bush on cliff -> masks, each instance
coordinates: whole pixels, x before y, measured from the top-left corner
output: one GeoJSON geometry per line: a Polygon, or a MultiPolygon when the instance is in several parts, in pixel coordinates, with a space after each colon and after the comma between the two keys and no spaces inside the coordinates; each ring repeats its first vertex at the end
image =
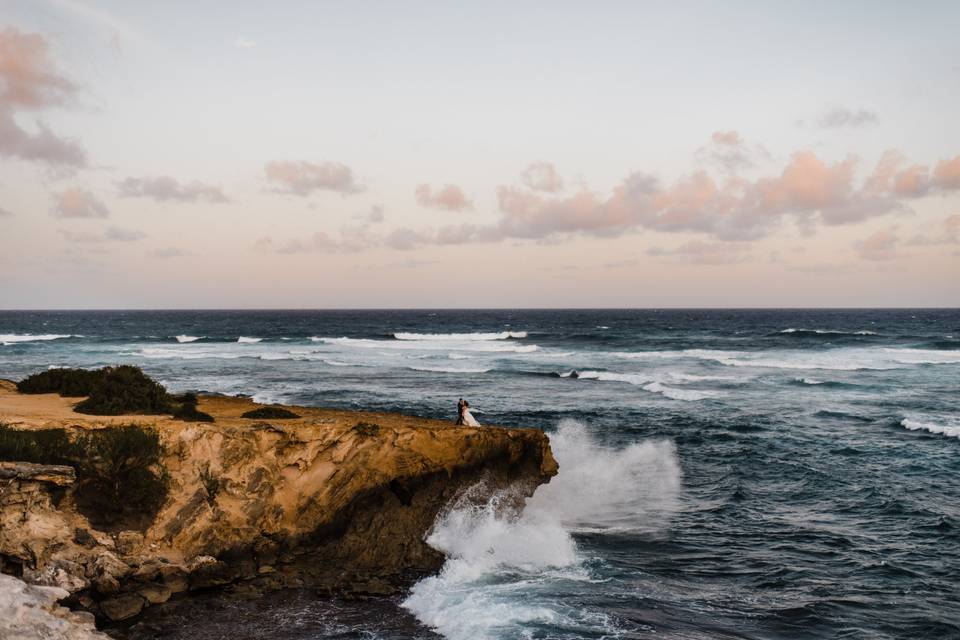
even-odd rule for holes
{"type": "Polygon", "coordinates": [[[152,429],[135,425],[112,427],[84,432],[72,440],[64,429],[18,430],[0,423],[0,460],[32,462],[42,464],[68,464],[77,470],[75,497],[78,509],[97,526],[140,527],[151,521],[166,499],[168,488],[167,474],[161,463],[162,449],[158,434],[152,429]]]}
{"type": "Polygon", "coordinates": [[[214,422],[214,418],[210,415],[197,409],[198,400],[196,394],[192,393],[186,393],[180,396],[172,398],[173,403],[172,416],[174,419],[192,422],[214,422]]]}
{"type": "Polygon", "coordinates": [[[100,381],[91,391],[87,399],[76,405],[75,412],[97,415],[121,415],[133,413],[150,414],[159,414],[172,412],[171,398],[163,386],[151,379],[137,367],[128,365],[103,368],[100,381]]]}
{"type": "Polygon", "coordinates": [[[242,414],[242,418],[259,419],[294,419],[302,417],[293,412],[281,407],[261,407],[256,409],[248,411],[242,414]]]}
{"type": "Polygon", "coordinates": [[[88,396],[102,379],[104,370],[94,370],[59,368],[55,368],[31,375],[17,383],[17,388],[20,393],[29,394],[55,393],[67,397],[79,397],[88,396]]]}

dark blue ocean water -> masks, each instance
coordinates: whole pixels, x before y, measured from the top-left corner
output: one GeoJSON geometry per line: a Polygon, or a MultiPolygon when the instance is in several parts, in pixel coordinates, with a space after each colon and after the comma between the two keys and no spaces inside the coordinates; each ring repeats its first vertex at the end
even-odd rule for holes
{"type": "MultiPolygon", "coordinates": [[[[17,378],[47,367],[135,363],[172,389],[253,395],[258,400],[395,411],[453,420],[457,397],[469,398],[481,422],[542,428],[550,434],[562,472],[535,495],[521,519],[506,520],[494,509],[453,508],[436,525],[429,542],[451,556],[443,572],[416,585],[391,616],[335,607],[306,596],[259,603],[255,620],[269,620],[269,638],[414,637],[436,632],[455,638],[960,638],[960,310],[580,310],[564,311],[0,312],[0,377],[17,378]]],[[[230,629],[212,618],[191,628],[196,637],[247,637],[256,624],[230,629]]]]}

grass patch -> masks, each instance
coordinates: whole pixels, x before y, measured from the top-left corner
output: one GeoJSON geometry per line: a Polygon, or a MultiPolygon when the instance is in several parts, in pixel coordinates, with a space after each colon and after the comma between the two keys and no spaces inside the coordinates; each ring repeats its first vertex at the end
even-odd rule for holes
{"type": "Polygon", "coordinates": [[[72,440],[64,429],[51,429],[32,431],[15,429],[0,423],[0,460],[32,462],[42,464],[65,464],[75,467],[77,474],[75,497],[77,507],[95,526],[144,528],[154,518],[166,499],[169,481],[161,460],[163,451],[158,434],[152,429],[134,425],[112,427],[84,432],[72,440]]]}
{"type": "Polygon", "coordinates": [[[261,407],[256,409],[248,411],[242,414],[242,418],[261,419],[294,419],[302,417],[293,412],[281,407],[261,407]]]}

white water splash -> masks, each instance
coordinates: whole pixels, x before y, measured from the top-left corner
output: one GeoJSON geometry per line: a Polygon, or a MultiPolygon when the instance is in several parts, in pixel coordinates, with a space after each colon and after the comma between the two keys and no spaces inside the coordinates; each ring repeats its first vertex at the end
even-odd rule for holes
{"type": "Polygon", "coordinates": [[[417,582],[403,605],[424,623],[451,640],[492,638],[498,629],[512,629],[512,635],[522,635],[516,627],[536,623],[605,628],[609,622],[602,614],[572,610],[548,597],[537,598],[538,589],[551,580],[590,580],[572,535],[573,531],[650,533],[664,528],[677,507],[682,475],[672,440],[644,441],[615,451],[598,445],[582,423],[565,420],[551,437],[551,446],[560,466],[560,473],[549,484],[539,487],[519,517],[506,516],[500,504],[511,496],[497,495],[481,507],[464,500],[440,516],[426,542],[449,556],[440,574],[417,582]]]}

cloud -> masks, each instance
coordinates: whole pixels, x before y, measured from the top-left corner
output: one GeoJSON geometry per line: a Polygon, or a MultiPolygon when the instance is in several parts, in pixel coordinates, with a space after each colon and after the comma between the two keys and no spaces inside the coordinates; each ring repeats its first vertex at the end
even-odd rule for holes
{"type": "Polygon", "coordinates": [[[254,245],[254,250],[284,254],[323,253],[352,253],[384,244],[382,237],[371,232],[366,224],[359,226],[345,226],[340,229],[339,238],[322,231],[318,232],[304,238],[294,238],[282,244],[277,243],[270,237],[260,237],[254,245]]]}
{"type": "Polygon", "coordinates": [[[874,261],[882,261],[891,260],[897,257],[896,250],[899,240],[895,233],[895,227],[890,229],[878,231],[867,238],[858,242],[854,245],[862,259],[874,261]]]}
{"type": "Polygon", "coordinates": [[[960,189],[960,155],[952,159],[940,161],[934,170],[933,175],[933,181],[935,185],[941,189],[948,190],[955,190],[960,189]]]}
{"type": "Polygon", "coordinates": [[[76,232],[68,230],[60,230],[57,232],[69,242],[78,243],[101,244],[107,242],[132,242],[148,237],[142,231],[115,227],[109,227],[103,233],[83,232],[76,232]]]}
{"type": "Polygon", "coordinates": [[[638,260],[634,259],[626,259],[622,260],[619,260],[607,262],[603,264],[603,268],[625,268],[634,267],[639,264],[638,260]]]}
{"type": "Polygon", "coordinates": [[[256,42],[241,35],[238,35],[235,39],[233,43],[235,47],[243,49],[251,49],[257,46],[256,42]]]}
{"type": "Polygon", "coordinates": [[[109,216],[109,211],[105,205],[89,191],[79,188],[70,188],[54,194],[54,201],[53,213],[56,217],[67,218],[105,218],[109,216]]]}
{"type": "MultiPolygon", "coordinates": [[[[667,184],[645,172],[630,173],[605,196],[583,186],[576,192],[555,195],[517,185],[501,185],[496,189],[500,218],[489,224],[452,224],[420,229],[401,227],[382,235],[373,233],[364,225],[338,239],[325,234],[318,238],[294,241],[273,250],[291,253],[307,251],[353,251],[372,246],[384,246],[399,250],[412,250],[424,246],[526,240],[542,243],[557,242],[574,235],[608,238],[645,230],[669,233],[699,233],[714,241],[739,242],[763,238],[785,224],[793,222],[802,230],[811,234],[817,227],[847,225],[891,214],[911,212],[910,200],[959,190],[952,177],[956,160],[942,160],[932,174],[925,166],[908,164],[898,151],[886,152],[874,168],[860,178],[858,158],[851,155],[833,162],[825,161],[809,150],[794,153],[779,172],[749,180],[735,173],[718,179],[701,169],[667,184]]],[[[711,251],[708,244],[671,249],[669,255],[685,255],[704,262],[722,263],[733,259],[730,252],[711,251]]],[[[741,140],[739,134],[721,132],[721,144],[729,145],[741,140]]],[[[424,198],[434,199],[437,193],[423,190],[424,198]]]]}
{"type": "Polygon", "coordinates": [[[744,261],[749,257],[744,253],[746,247],[740,244],[732,243],[708,243],[697,241],[691,241],[670,249],[655,247],[648,249],[647,254],[651,256],[672,256],[678,258],[680,262],[699,264],[718,265],[731,264],[744,261]]]}
{"type": "Polygon", "coordinates": [[[384,222],[385,218],[384,213],[384,208],[382,204],[378,204],[371,206],[370,210],[366,215],[361,217],[368,223],[373,224],[378,224],[384,222]]]}
{"type": "Polygon", "coordinates": [[[726,131],[717,131],[712,134],[710,143],[696,152],[697,160],[718,166],[729,174],[733,174],[756,165],[757,161],[755,158],[768,158],[769,154],[762,146],[756,145],[752,150],[747,144],[739,132],[732,130],[726,131]]]}
{"type": "Polygon", "coordinates": [[[824,129],[831,128],[857,128],[872,124],[876,124],[878,121],[877,113],[864,109],[852,110],[848,108],[840,106],[834,106],[826,109],[817,117],[816,122],[819,127],[824,129]]]}
{"type": "Polygon", "coordinates": [[[127,178],[117,184],[119,195],[126,197],[144,197],[151,198],[158,202],[174,201],[179,202],[194,202],[225,203],[229,201],[220,188],[197,181],[182,184],[170,176],[158,176],[160,177],[127,178]]]}
{"type": "Polygon", "coordinates": [[[907,244],[923,246],[928,245],[960,244],[960,212],[945,218],[937,225],[929,228],[927,234],[917,234],[908,240],[907,244]]]}
{"type": "Polygon", "coordinates": [[[265,164],[265,173],[268,180],[275,184],[278,192],[302,196],[307,196],[318,190],[325,190],[337,192],[343,195],[358,193],[365,189],[357,183],[352,170],[342,163],[332,162],[314,163],[303,161],[273,161],[265,164]]]}
{"type": "Polygon", "coordinates": [[[564,189],[564,182],[552,163],[541,161],[530,164],[521,174],[521,182],[531,189],[548,193],[555,193],[564,189]]]}
{"type": "Polygon", "coordinates": [[[1,207],[0,208],[0,217],[8,216],[12,216],[13,214],[9,211],[1,207]]]}
{"type": "Polygon", "coordinates": [[[49,54],[49,46],[45,38],[39,34],[22,32],[12,27],[0,31],[0,155],[24,160],[45,162],[59,167],[80,167],[86,165],[86,152],[77,141],[57,136],[43,122],[37,122],[35,133],[24,129],[14,117],[19,112],[29,112],[67,105],[78,90],[74,83],[57,72],[49,54]]]}
{"type": "Polygon", "coordinates": [[[192,252],[174,247],[167,247],[165,248],[155,249],[148,252],[148,256],[159,259],[171,259],[173,258],[190,256],[194,255],[192,252]]]}
{"type": "Polygon", "coordinates": [[[434,192],[429,184],[420,184],[415,191],[416,200],[421,206],[451,211],[461,211],[473,208],[473,203],[469,201],[460,187],[452,184],[448,184],[434,192]]]}

